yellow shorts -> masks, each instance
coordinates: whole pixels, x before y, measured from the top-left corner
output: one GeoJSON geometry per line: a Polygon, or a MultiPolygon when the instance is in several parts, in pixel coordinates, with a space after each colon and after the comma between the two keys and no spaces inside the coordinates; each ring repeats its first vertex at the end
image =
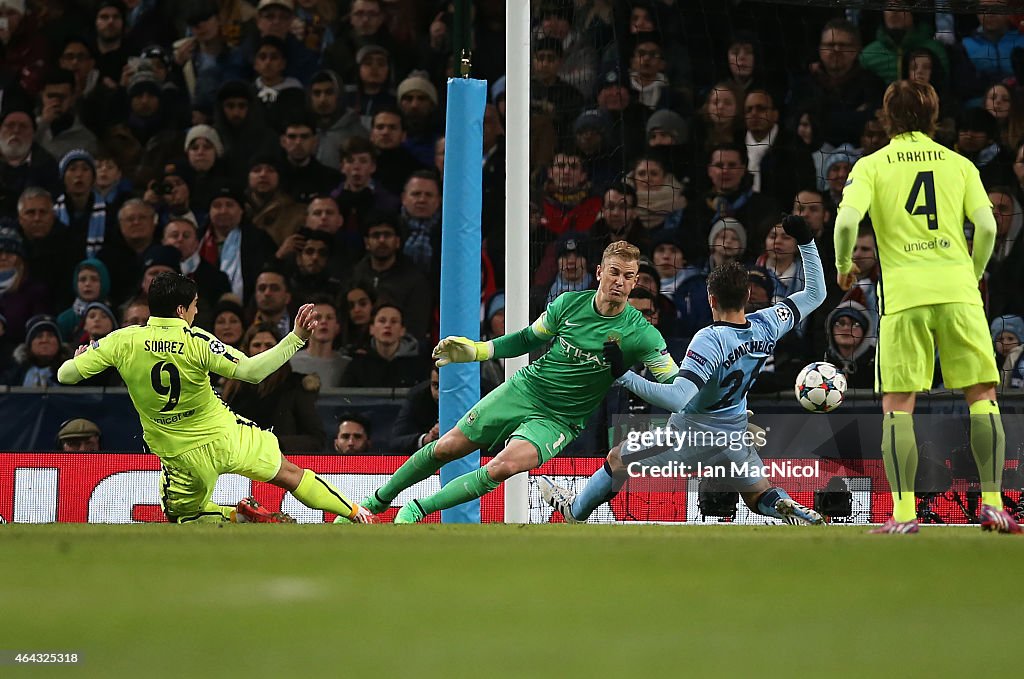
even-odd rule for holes
{"type": "Polygon", "coordinates": [[[914,392],[930,389],[933,381],[935,351],[937,346],[944,386],[953,390],[977,384],[999,383],[999,375],[995,360],[993,346],[982,306],[959,303],[949,303],[915,307],[881,317],[876,357],[876,390],[883,393],[914,392]]]}
{"type": "Polygon", "coordinates": [[[254,480],[266,482],[274,478],[280,470],[283,458],[276,435],[253,424],[240,424],[223,438],[176,455],[162,458],[161,504],[169,522],[183,523],[221,515],[205,511],[212,495],[217,478],[222,474],[235,473],[254,480]]]}

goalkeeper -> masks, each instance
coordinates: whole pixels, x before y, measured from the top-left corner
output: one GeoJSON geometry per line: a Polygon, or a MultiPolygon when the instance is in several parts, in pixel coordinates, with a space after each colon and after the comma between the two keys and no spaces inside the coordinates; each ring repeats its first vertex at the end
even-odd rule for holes
{"type": "Polygon", "coordinates": [[[611,449],[604,466],[593,474],[582,492],[575,496],[543,475],[539,480],[542,497],[570,523],[584,523],[597,507],[610,500],[621,490],[629,474],[675,462],[683,472],[690,473],[699,466],[722,468],[751,511],[795,525],[822,524],[823,518],[816,512],[794,501],[783,488],[772,487],[762,472],[764,465],[755,449],[753,434],[749,438],[746,396],[778,340],[824,300],[825,282],[821,261],[809,226],[802,217],[786,216],[781,223],[785,231],[797,241],[806,271],[806,287],[773,306],[747,315],[744,310],[749,299],[749,277],[745,266],[734,262],[715,268],[708,277],[708,299],[715,323],[700,330],[691,341],[673,384],[655,384],[628,370],[621,351],[615,343],[606,343],[604,351],[612,372],[618,382],[652,404],[673,412],[668,427],[685,437],[685,444],[678,440],[665,445],[633,449],[627,444],[611,449]]]}
{"type": "Polygon", "coordinates": [[[487,465],[450,481],[435,495],[409,502],[396,514],[395,523],[415,523],[429,514],[481,497],[515,474],[535,468],[558,454],[580,433],[594,410],[600,405],[613,379],[601,352],[605,341],[618,341],[627,360],[645,363],[659,381],[670,382],[677,372],[661,334],[626,301],[638,278],[639,249],[623,240],[607,246],[597,269],[598,290],[565,293],[556,298],[530,327],[488,342],[477,342],[461,337],[445,337],[432,352],[439,367],[452,363],[478,361],[522,355],[552,342],[548,351],[481,400],[438,440],[428,443],[407,460],[385,484],[362,502],[363,506],[376,515],[386,510],[401,491],[432,475],[445,463],[465,456],[475,450],[505,446],[487,465]]]}
{"type": "Polygon", "coordinates": [[[894,504],[892,517],[875,533],[916,533],[918,529],[914,490],[918,453],[912,416],[917,392],[931,388],[937,346],[945,387],[963,390],[970,414],[970,442],[981,480],[983,505],[980,515],[982,529],[1020,534],[1021,528],[1003,507],[1001,490],[1005,453],[1005,438],[995,394],[999,376],[978,286],[995,243],[996,225],[988,197],[974,163],[932,140],[939,109],[938,95],[930,85],[898,80],[889,86],[883,98],[883,121],[891,140],[888,145],[857,162],[848,179],[838,213],[834,237],[839,286],[848,290],[859,273],[850,258],[860,220],[869,212],[875,233],[880,271],[878,294],[880,320],[876,359],[876,390],[882,392],[883,422],[882,454],[894,504]],[[976,226],[972,251],[968,246],[963,227],[967,218],[976,226]]]}
{"type": "Polygon", "coordinates": [[[148,298],[152,315],[146,325],[123,328],[78,350],[57,372],[61,384],[74,384],[114,366],[119,371],[141,420],[145,443],[162,460],[161,503],[168,521],[175,523],[233,521],[267,523],[292,521],[287,515],[269,511],[250,497],[234,507],[220,506],[209,501],[219,474],[234,473],[282,487],[308,507],[327,511],[360,523],[373,522],[373,516],[349,500],[313,471],[301,469],[282,455],[275,435],[234,414],[217,396],[210,383],[210,372],[256,384],[282,366],[306,341],[318,323],[312,304],[302,305],[295,319],[295,328],[276,347],[250,358],[193,326],[198,301],[196,283],[180,274],[162,273],[153,279],[148,298]]]}

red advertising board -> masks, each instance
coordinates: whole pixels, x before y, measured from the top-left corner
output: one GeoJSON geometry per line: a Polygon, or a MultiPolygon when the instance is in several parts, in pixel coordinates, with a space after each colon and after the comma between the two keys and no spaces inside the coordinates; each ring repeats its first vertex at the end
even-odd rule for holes
{"type": "MultiPolygon", "coordinates": [[[[75,453],[0,453],[0,515],[9,521],[34,523],[57,522],[115,523],[164,521],[159,504],[159,460],[151,454],[75,453]]],[[[789,490],[795,499],[811,507],[816,489],[822,488],[834,476],[844,477],[853,497],[853,515],[844,521],[855,523],[884,522],[892,508],[881,460],[786,460],[786,469],[813,469],[815,473],[772,477],[773,482],[789,490]]],[[[698,479],[632,479],[626,490],[594,514],[593,521],[706,523],[719,520],[701,516],[697,498],[698,479]]],[[[354,500],[363,497],[381,484],[407,458],[400,456],[294,456],[288,457],[301,466],[316,470],[354,500]]],[[[229,474],[219,480],[212,500],[229,505],[250,494],[270,508],[289,512],[301,522],[329,521],[334,517],[305,507],[281,489],[229,474]]],[[[546,473],[560,483],[579,489],[604,460],[598,458],[556,458],[532,474],[546,473]]],[[[930,508],[946,523],[965,523],[970,501],[966,484],[954,484],[953,490],[935,499],[930,508]]],[[[500,522],[503,518],[503,488],[483,498],[481,508],[483,522],[500,522]]],[[[529,497],[531,522],[559,521],[541,501],[536,484],[530,483],[529,497]]],[[[440,481],[436,475],[398,496],[395,506],[437,490],[440,481]]],[[[763,518],[751,513],[740,503],[735,523],[764,523],[763,518]]],[[[389,521],[396,509],[383,515],[389,521]]]]}

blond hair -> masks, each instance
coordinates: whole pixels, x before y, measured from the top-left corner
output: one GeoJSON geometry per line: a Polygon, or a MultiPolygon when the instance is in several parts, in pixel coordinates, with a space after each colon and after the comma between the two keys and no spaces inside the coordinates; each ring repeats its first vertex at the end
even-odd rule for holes
{"type": "Polygon", "coordinates": [[[935,132],[939,111],[939,101],[937,93],[931,85],[904,80],[899,80],[890,84],[885,92],[881,120],[886,132],[890,138],[900,134],[918,131],[930,136],[935,132]]]}
{"type": "Polygon", "coordinates": [[[611,243],[606,247],[602,255],[602,266],[610,257],[617,257],[626,261],[634,261],[638,262],[640,257],[640,250],[634,245],[624,240],[620,240],[611,243]]]}

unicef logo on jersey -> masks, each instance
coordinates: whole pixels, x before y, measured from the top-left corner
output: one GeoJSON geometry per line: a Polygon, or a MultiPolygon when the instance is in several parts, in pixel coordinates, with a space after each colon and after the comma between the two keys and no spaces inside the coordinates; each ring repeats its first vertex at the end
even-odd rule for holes
{"type": "Polygon", "coordinates": [[[220,340],[216,339],[211,339],[209,343],[210,352],[216,355],[222,355],[226,353],[226,347],[220,340]]]}
{"type": "Polygon", "coordinates": [[[940,238],[934,238],[930,240],[917,242],[905,243],[904,248],[904,252],[914,252],[938,249],[947,249],[951,246],[951,242],[946,238],[942,237],[940,238]]]}

